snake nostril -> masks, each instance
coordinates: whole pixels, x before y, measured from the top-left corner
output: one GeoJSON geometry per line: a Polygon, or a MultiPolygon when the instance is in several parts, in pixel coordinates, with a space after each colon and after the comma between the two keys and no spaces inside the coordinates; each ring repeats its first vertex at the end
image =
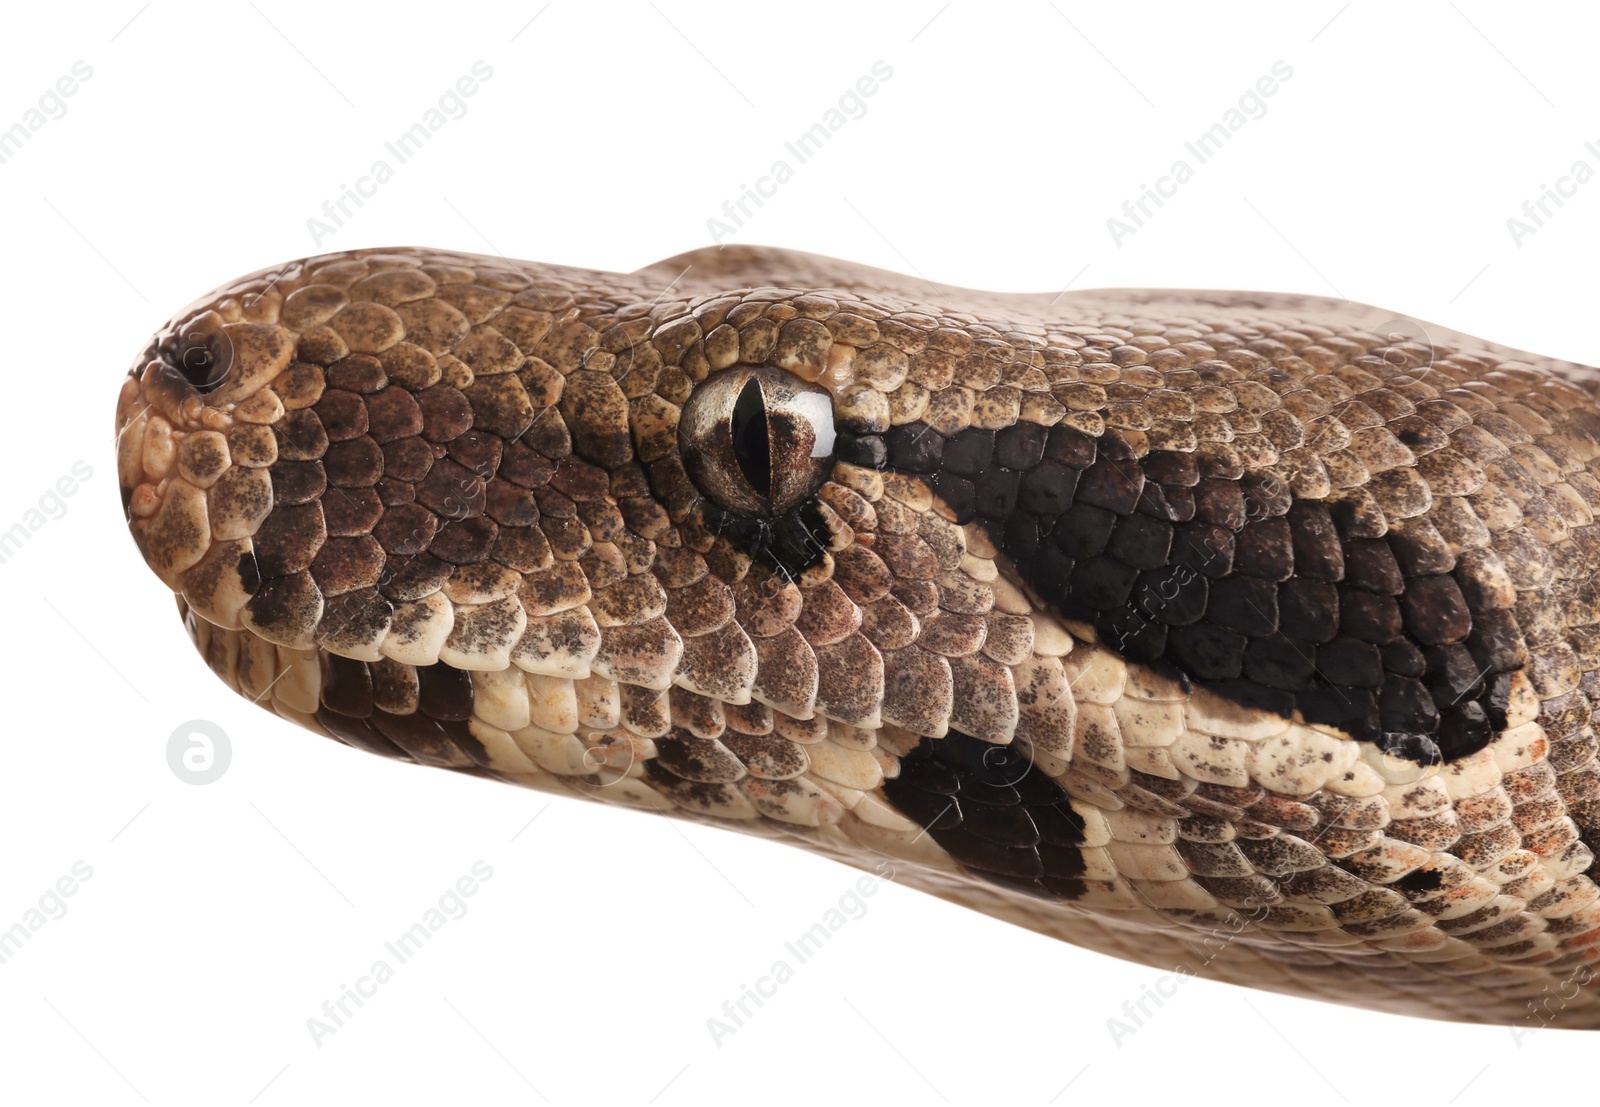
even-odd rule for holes
{"type": "Polygon", "coordinates": [[[221,317],[213,311],[205,311],[187,320],[161,345],[160,356],[202,394],[212,391],[225,382],[232,360],[231,353],[221,317]]]}

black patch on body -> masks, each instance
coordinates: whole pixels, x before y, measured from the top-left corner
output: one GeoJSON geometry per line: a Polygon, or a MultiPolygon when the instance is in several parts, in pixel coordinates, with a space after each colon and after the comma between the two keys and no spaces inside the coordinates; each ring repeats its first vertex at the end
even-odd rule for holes
{"type": "Polygon", "coordinates": [[[1135,460],[1115,438],[1093,438],[1066,427],[1019,423],[999,431],[970,428],[947,438],[922,423],[897,426],[882,435],[840,435],[840,456],[884,457],[881,467],[923,478],[963,524],[978,520],[1028,584],[1062,616],[1093,624],[1102,640],[1129,660],[1185,677],[1244,706],[1332,726],[1420,764],[1455,760],[1483,748],[1504,724],[1520,636],[1503,612],[1474,612],[1456,578],[1431,549],[1396,531],[1383,538],[1359,537],[1341,505],[1294,499],[1284,483],[1255,471],[1232,478],[1202,476],[1192,454],[1157,451],[1135,460]]]}
{"type": "Polygon", "coordinates": [[[1037,770],[1024,752],[952,732],[939,739],[924,739],[900,761],[899,776],[883,781],[883,793],[898,810],[924,827],[937,844],[964,867],[985,878],[1049,898],[1076,898],[1084,892],[1083,821],[1058,783],[1037,770]]]}
{"type": "Polygon", "coordinates": [[[324,653],[322,690],[316,719],[330,733],[347,744],[366,751],[423,763],[454,759],[456,753],[465,754],[479,770],[490,770],[489,757],[480,740],[471,734],[469,724],[473,712],[474,694],[470,673],[442,663],[417,668],[418,688],[418,710],[409,714],[393,714],[376,705],[373,675],[368,663],[324,653]]]}

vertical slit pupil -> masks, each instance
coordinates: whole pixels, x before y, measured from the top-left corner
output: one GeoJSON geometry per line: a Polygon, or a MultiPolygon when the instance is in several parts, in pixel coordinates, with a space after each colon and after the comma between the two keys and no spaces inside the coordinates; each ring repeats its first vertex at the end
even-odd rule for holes
{"type": "Polygon", "coordinates": [[[757,494],[764,498],[770,496],[771,476],[770,447],[764,397],[759,381],[752,376],[741,390],[734,405],[731,422],[732,445],[736,462],[748,483],[757,494]]]}

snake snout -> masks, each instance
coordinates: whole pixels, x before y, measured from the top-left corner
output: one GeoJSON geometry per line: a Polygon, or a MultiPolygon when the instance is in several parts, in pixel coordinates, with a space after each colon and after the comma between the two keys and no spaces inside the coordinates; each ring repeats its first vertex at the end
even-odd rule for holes
{"type": "Polygon", "coordinates": [[[275,455],[271,425],[284,409],[265,385],[292,362],[295,333],[276,324],[226,319],[227,299],[215,306],[205,302],[176,317],[147,343],[124,385],[117,417],[119,481],[130,528],[148,564],[175,592],[187,591],[186,575],[221,538],[246,536],[272,504],[264,465],[275,455]]]}

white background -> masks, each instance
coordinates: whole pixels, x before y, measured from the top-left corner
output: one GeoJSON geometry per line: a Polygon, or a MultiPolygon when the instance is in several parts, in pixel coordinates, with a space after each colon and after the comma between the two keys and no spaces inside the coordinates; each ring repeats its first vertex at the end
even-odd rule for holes
{"type": "Polygon", "coordinates": [[[94,74],[0,169],[5,346],[0,531],[16,523],[80,459],[94,475],[0,570],[5,600],[4,768],[0,770],[0,929],[16,921],[80,859],[94,874],[0,971],[0,1098],[19,1103],[613,1102],[617,1103],[1234,1101],[1482,1103],[1592,1091],[1591,1039],[1427,1023],[1190,982],[1135,1034],[1114,1042],[1106,1023],[1159,974],[1061,945],[889,886],[737,1034],[715,1045],[705,1023],[850,887],[854,873],[788,849],[357,755],[276,720],[227,692],[194,657],[160,585],[140,564],[120,518],[109,432],[116,387],[150,331],[188,301],[239,273],[321,250],[408,243],[628,270],[710,241],[708,223],[880,59],[894,70],[866,105],[732,240],[792,246],[972,286],[1032,291],[1112,285],[1247,287],[1341,295],[1559,357],[1600,364],[1594,273],[1600,183],[1584,184],[1538,232],[1515,242],[1506,221],[1581,158],[1596,167],[1592,24],[1578,8],[1532,4],[991,5],[727,4],[338,5],[275,0],[198,6],[132,0],[104,6],[15,5],[4,18],[0,128],[18,121],[80,59],[94,74]],[[320,1047],[306,1024],[480,858],[494,869],[468,908],[320,1047]],[[315,244],[306,224],[480,58],[494,74],[431,142],[332,236],[315,244]],[[1106,225],[1280,59],[1294,76],[1146,225],[1116,244],[1106,225]],[[234,755],[225,776],[203,788],[178,780],[164,754],[174,727],[196,717],[224,728],[234,755]]]}

